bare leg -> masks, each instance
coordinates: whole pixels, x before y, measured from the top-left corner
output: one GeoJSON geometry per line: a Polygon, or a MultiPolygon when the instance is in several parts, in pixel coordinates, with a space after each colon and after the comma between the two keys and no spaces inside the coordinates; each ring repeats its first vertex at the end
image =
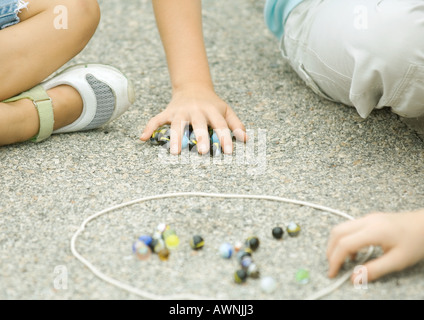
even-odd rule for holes
{"type": "MultiPolygon", "coordinates": [[[[6,103],[0,103],[0,146],[26,141],[35,136],[39,130],[39,117],[36,109],[31,100],[24,99],[16,102],[6,103]]],[[[83,103],[79,94],[72,87],[66,86],[59,86],[47,91],[53,102],[55,119],[54,130],[58,129],[72,123],[78,118],[82,111],[83,103]]]]}
{"type": "Polygon", "coordinates": [[[97,27],[100,15],[97,0],[29,0],[28,10],[23,9],[20,15],[21,23],[0,31],[0,43],[5,44],[0,50],[0,101],[7,99],[35,86],[61,67],[81,51],[92,37],[97,27]],[[57,6],[62,6],[68,10],[68,29],[56,29],[54,23],[58,16],[54,13],[57,6]]]}
{"type": "MultiPolygon", "coordinates": [[[[38,84],[70,60],[84,48],[96,30],[100,16],[97,0],[29,0],[28,10],[23,9],[20,15],[21,23],[0,31],[0,43],[8,44],[0,49],[0,101],[7,99],[33,87],[38,84]],[[54,9],[58,6],[62,6],[67,9],[68,29],[56,29],[54,23],[57,16],[54,9]]],[[[39,129],[39,120],[37,111],[31,101],[25,99],[12,103],[0,103],[0,145],[4,145],[24,141],[36,135],[39,129]]],[[[77,91],[70,86],[60,86],[47,91],[53,102],[55,118],[55,130],[75,121],[82,112],[82,101],[77,91]]]]}

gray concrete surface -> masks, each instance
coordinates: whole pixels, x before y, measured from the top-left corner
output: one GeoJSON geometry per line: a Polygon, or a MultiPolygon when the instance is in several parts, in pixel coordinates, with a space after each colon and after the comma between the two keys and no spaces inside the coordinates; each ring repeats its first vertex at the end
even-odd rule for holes
{"type": "MultiPolygon", "coordinates": [[[[101,0],[102,19],[96,34],[85,50],[69,63],[98,62],[115,65],[136,83],[137,101],[128,112],[105,128],[89,132],[54,136],[42,144],[25,143],[0,149],[0,259],[0,299],[141,299],[99,279],[73,256],[70,250],[71,237],[87,217],[108,207],[145,196],[185,191],[272,195],[313,202],[346,212],[357,218],[372,211],[403,211],[424,207],[423,142],[388,110],[376,111],[365,121],[351,108],[322,100],[306,87],[280,56],[277,43],[263,22],[263,0],[204,1],[204,31],[216,92],[233,107],[248,129],[260,138],[253,140],[255,149],[244,158],[233,157],[214,164],[208,158],[170,158],[158,148],[139,143],[138,136],[149,119],[165,108],[170,98],[170,86],[164,54],[156,28],[150,0],[101,0]],[[64,270],[68,275],[66,288],[56,286],[64,284],[64,270]]],[[[90,223],[77,242],[77,250],[108,275],[137,288],[162,295],[188,293],[222,299],[302,299],[334,283],[326,277],[325,247],[330,229],[344,219],[334,215],[305,207],[262,200],[225,200],[194,197],[151,201],[111,212],[90,223]],[[262,245],[254,257],[260,267],[262,276],[274,276],[279,287],[272,295],[260,291],[259,281],[250,279],[243,286],[233,283],[233,273],[238,265],[235,260],[226,261],[217,256],[218,246],[225,241],[240,241],[251,235],[259,235],[262,245]],[[163,263],[155,256],[148,261],[138,261],[131,254],[131,243],[138,235],[151,232],[161,221],[170,224],[181,237],[181,246],[163,263]],[[271,228],[292,220],[303,226],[301,236],[279,242],[271,238],[271,228]],[[294,282],[294,273],[302,266],[311,270],[311,282],[302,286],[294,282]],[[192,234],[202,234],[206,243],[203,250],[193,253],[187,242],[192,234]]],[[[356,289],[348,282],[324,299],[424,299],[424,263],[369,284],[367,289],[356,289]]]]}

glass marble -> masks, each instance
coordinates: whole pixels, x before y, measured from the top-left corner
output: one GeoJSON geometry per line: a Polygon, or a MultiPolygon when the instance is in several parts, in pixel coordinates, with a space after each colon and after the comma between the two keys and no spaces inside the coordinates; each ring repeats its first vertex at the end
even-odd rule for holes
{"type": "Polygon", "coordinates": [[[298,224],[294,222],[290,222],[287,227],[287,231],[289,235],[289,236],[293,237],[297,237],[299,234],[301,230],[300,226],[298,224]]]}
{"type": "Polygon", "coordinates": [[[234,277],[235,282],[241,284],[239,283],[244,283],[247,279],[247,272],[241,269],[235,272],[234,277]]]}
{"type": "Polygon", "coordinates": [[[192,150],[193,147],[197,146],[197,140],[194,132],[193,130],[190,134],[188,143],[189,145],[190,150],[192,150]]]}
{"type": "Polygon", "coordinates": [[[240,263],[242,268],[246,270],[253,262],[253,260],[250,256],[246,256],[242,258],[241,263],[240,263]]]}
{"type": "Polygon", "coordinates": [[[211,143],[210,148],[210,155],[213,156],[218,156],[222,154],[222,149],[220,143],[211,143]]]}
{"type": "Polygon", "coordinates": [[[254,263],[252,263],[248,266],[247,271],[247,275],[252,278],[256,279],[259,278],[260,274],[260,272],[258,266],[254,263]]]}
{"type": "Polygon", "coordinates": [[[158,253],[163,249],[166,248],[166,245],[164,240],[160,238],[161,239],[153,239],[152,244],[151,242],[151,247],[153,251],[153,252],[158,253]]]}
{"type": "Polygon", "coordinates": [[[241,250],[243,246],[243,245],[242,243],[238,241],[239,242],[236,242],[234,246],[234,250],[237,252],[241,250]]]}
{"type": "Polygon", "coordinates": [[[175,230],[170,228],[171,227],[167,226],[162,233],[162,238],[164,239],[169,236],[174,235],[176,234],[175,230]]]}
{"type": "Polygon", "coordinates": [[[170,127],[169,125],[165,125],[158,128],[158,129],[154,131],[149,141],[153,145],[164,145],[170,142],[170,127]]]}
{"type": "Polygon", "coordinates": [[[237,253],[237,258],[239,263],[241,263],[244,257],[249,256],[249,258],[252,254],[250,250],[248,249],[250,248],[245,248],[243,249],[238,252],[237,253]]]}
{"type": "Polygon", "coordinates": [[[283,228],[279,227],[274,227],[276,228],[273,228],[272,232],[272,236],[276,239],[282,239],[283,235],[284,235],[284,231],[283,228]]]}
{"type": "Polygon", "coordinates": [[[147,246],[151,246],[150,245],[153,239],[150,235],[143,235],[139,237],[138,240],[145,243],[147,246]]]}
{"type": "Polygon", "coordinates": [[[166,247],[170,249],[174,249],[178,247],[180,242],[180,241],[179,237],[175,234],[173,235],[171,235],[165,238],[165,243],[166,247]]]}
{"type": "Polygon", "coordinates": [[[153,241],[155,239],[162,239],[162,232],[160,232],[157,230],[156,229],[153,233],[152,237],[153,241]]]}
{"type": "Polygon", "coordinates": [[[170,252],[167,248],[162,248],[164,249],[161,249],[158,253],[159,258],[161,261],[165,261],[169,260],[170,252]]]}
{"type": "Polygon", "coordinates": [[[185,134],[182,139],[182,149],[187,149],[189,145],[189,139],[185,134]]]}
{"type": "Polygon", "coordinates": [[[199,235],[194,235],[190,240],[190,244],[191,248],[195,250],[199,250],[199,249],[203,248],[204,244],[204,239],[199,235]]]}
{"type": "Polygon", "coordinates": [[[273,293],[276,289],[277,287],[277,283],[274,278],[273,278],[269,276],[262,278],[260,284],[262,291],[266,293],[273,293]]]}
{"type": "Polygon", "coordinates": [[[233,246],[229,243],[224,243],[220,246],[219,251],[219,253],[222,258],[229,259],[232,257],[233,251],[233,246]]]}
{"type": "Polygon", "coordinates": [[[169,228],[165,223],[162,223],[158,224],[158,225],[156,229],[158,232],[162,233],[168,228],[169,228]]]}
{"type": "Polygon", "coordinates": [[[216,133],[217,132],[213,132],[212,136],[211,134],[211,139],[212,143],[220,143],[218,136],[216,133]]]}
{"type": "Polygon", "coordinates": [[[258,238],[256,237],[251,237],[247,239],[245,245],[253,251],[256,251],[258,248],[260,244],[260,242],[258,238]]]}
{"type": "Polygon", "coordinates": [[[297,282],[301,284],[306,284],[308,283],[310,278],[309,275],[309,271],[305,269],[299,269],[297,272],[295,277],[297,282]]]}
{"type": "Polygon", "coordinates": [[[141,260],[145,260],[149,259],[151,255],[151,251],[150,247],[145,244],[144,242],[140,241],[137,240],[133,245],[133,251],[138,259],[141,260]]]}

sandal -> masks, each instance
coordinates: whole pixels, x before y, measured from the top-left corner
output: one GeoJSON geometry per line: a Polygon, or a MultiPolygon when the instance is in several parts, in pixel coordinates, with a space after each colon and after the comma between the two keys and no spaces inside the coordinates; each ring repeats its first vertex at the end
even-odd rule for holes
{"type": "Polygon", "coordinates": [[[98,64],[83,64],[70,67],[66,69],[35,87],[19,95],[4,101],[5,102],[11,102],[23,99],[28,99],[32,100],[38,112],[40,121],[40,127],[39,132],[31,141],[40,142],[48,138],[53,134],[74,132],[92,130],[103,126],[114,120],[123,114],[135,100],[135,95],[132,83],[117,69],[111,66],[98,64]],[[79,118],[71,124],[57,130],[53,131],[54,122],[53,105],[51,100],[46,91],[60,85],[69,85],[78,91],[83,101],[83,110],[79,118]]]}
{"type": "Polygon", "coordinates": [[[39,116],[40,126],[38,134],[30,140],[36,142],[40,142],[48,138],[52,134],[54,125],[54,119],[53,108],[51,99],[41,85],[35,87],[12,98],[3,101],[4,103],[17,101],[23,99],[30,99],[34,104],[38,112],[39,116]]]}

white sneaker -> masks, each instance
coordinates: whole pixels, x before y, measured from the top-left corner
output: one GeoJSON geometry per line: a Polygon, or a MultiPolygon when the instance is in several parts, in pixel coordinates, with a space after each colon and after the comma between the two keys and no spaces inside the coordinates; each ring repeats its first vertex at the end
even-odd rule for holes
{"type": "Polygon", "coordinates": [[[60,133],[66,133],[80,131],[84,131],[98,128],[114,120],[123,114],[135,101],[134,87],[129,79],[117,69],[111,66],[99,64],[83,64],[70,67],[64,70],[52,78],[40,84],[46,90],[62,85],[69,85],[78,91],[81,96],[83,103],[83,110],[81,116],[71,124],[57,130],[53,131],[53,134],[60,133]]]}

